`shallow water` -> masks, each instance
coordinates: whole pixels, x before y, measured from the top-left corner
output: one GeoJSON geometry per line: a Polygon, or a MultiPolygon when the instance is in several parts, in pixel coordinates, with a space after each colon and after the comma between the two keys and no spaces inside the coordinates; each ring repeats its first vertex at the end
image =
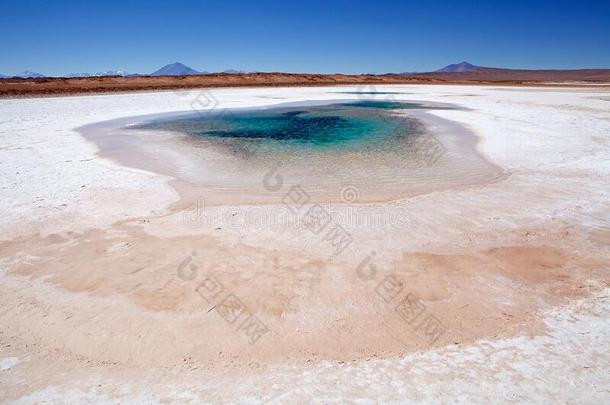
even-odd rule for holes
{"type": "Polygon", "coordinates": [[[418,131],[417,122],[407,117],[393,114],[393,111],[409,109],[423,109],[419,104],[388,101],[363,101],[345,102],[322,106],[275,108],[262,110],[212,113],[193,115],[186,117],[154,121],[132,128],[176,131],[247,149],[251,152],[277,151],[297,148],[302,153],[304,148],[352,150],[369,148],[380,149],[392,149],[396,143],[407,137],[416,135],[418,131]]]}
{"type": "Polygon", "coordinates": [[[366,100],[332,101],[286,104],[264,108],[195,114],[125,119],[116,122],[102,123],[86,130],[89,138],[98,144],[102,154],[131,166],[171,176],[177,180],[172,183],[186,200],[203,199],[209,204],[247,204],[280,203],[289,188],[296,185],[302,188],[311,202],[363,202],[388,201],[435,191],[492,181],[500,176],[500,171],[476,152],[474,136],[459,125],[431,116],[427,110],[452,108],[444,105],[433,106],[406,102],[366,100]],[[281,178],[284,186],[278,189],[267,187],[267,179],[281,178]],[[355,198],[344,198],[346,188],[355,198]]]}

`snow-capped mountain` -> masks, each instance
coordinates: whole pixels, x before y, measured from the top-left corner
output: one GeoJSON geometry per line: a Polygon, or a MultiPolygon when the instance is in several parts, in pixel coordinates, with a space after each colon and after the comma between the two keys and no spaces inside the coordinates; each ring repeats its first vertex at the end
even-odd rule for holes
{"type": "Polygon", "coordinates": [[[220,73],[231,74],[250,74],[259,73],[256,71],[238,70],[232,69],[228,69],[230,70],[225,70],[220,73]]]}
{"type": "Polygon", "coordinates": [[[26,70],[26,71],[23,72],[17,75],[4,75],[0,74],[0,79],[19,78],[44,78],[48,77],[42,74],[26,70]]]}
{"type": "Polygon", "coordinates": [[[45,78],[46,76],[42,74],[26,70],[18,75],[17,75],[13,77],[24,78],[45,78]]]}
{"type": "Polygon", "coordinates": [[[138,74],[131,74],[125,71],[121,70],[110,70],[105,72],[89,73],[84,72],[80,73],[71,73],[65,76],[68,77],[72,78],[79,77],[93,77],[116,76],[120,76],[124,77],[129,76],[135,76],[138,74]]]}

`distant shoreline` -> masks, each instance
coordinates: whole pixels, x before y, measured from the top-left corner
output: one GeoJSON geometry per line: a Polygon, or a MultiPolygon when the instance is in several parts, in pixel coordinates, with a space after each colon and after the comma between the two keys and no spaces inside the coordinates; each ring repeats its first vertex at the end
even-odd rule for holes
{"type": "Polygon", "coordinates": [[[73,78],[7,79],[0,79],[0,98],[12,98],[50,96],[77,95],[147,91],[183,90],[203,88],[272,87],[291,87],[357,85],[363,86],[397,84],[491,85],[504,86],[581,87],[610,86],[610,74],[598,76],[593,80],[586,75],[579,79],[578,71],[545,71],[550,73],[541,77],[539,72],[533,71],[531,80],[522,73],[516,74],[515,79],[507,79],[512,73],[508,70],[502,75],[478,78],[471,73],[460,73],[401,75],[392,74],[380,75],[310,74],[278,73],[250,73],[230,74],[226,73],[183,76],[156,76],[122,77],[118,76],[73,78]]]}

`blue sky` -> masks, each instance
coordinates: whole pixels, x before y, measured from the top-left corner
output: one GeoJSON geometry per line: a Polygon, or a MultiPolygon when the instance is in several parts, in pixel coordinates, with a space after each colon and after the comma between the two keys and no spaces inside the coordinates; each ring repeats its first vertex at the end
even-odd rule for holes
{"type": "Polygon", "coordinates": [[[373,73],[434,70],[448,64],[465,60],[478,65],[520,68],[610,68],[610,1],[433,1],[269,1],[263,0],[241,1],[113,1],[0,1],[0,74],[16,74],[27,69],[49,75],[122,69],[130,72],[149,73],[168,63],[179,61],[199,70],[216,71],[235,69],[263,71],[373,73]]]}

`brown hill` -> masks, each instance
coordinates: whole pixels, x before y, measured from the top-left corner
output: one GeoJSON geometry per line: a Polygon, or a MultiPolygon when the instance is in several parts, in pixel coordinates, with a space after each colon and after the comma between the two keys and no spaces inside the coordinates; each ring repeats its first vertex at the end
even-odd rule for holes
{"type": "Polygon", "coordinates": [[[54,78],[34,79],[0,79],[0,96],[19,96],[73,94],[107,92],[181,89],[221,87],[270,87],[303,86],[358,85],[425,83],[443,82],[443,80],[431,78],[419,78],[396,75],[360,75],[326,74],[261,73],[239,74],[219,73],[184,76],[162,76],[154,77],[150,76],[128,77],[113,76],[109,77],[54,78]]]}
{"type": "Polygon", "coordinates": [[[592,82],[610,84],[610,69],[556,70],[518,70],[478,67],[472,71],[451,73],[439,72],[412,74],[357,75],[333,74],[257,73],[236,74],[228,73],[207,74],[183,76],[145,76],[131,77],[109,76],[105,77],[0,79],[0,97],[12,97],[46,95],[79,94],[109,92],[144,91],[179,89],[226,87],[276,87],[299,86],[366,85],[401,84],[494,84],[517,85],[550,85],[568,82],[592,82]]]}
{"type": "Polygon", "coordinates": [[[478,67],[466,72],[432,72],[416,74],[413,76],[454,81],[483,81],[488,82],[511,81],[561,82],[564,81],[580,81],[603,82],[610,82],[610,69],[588,69],[566,70],[530,70],[478,67]]]}

